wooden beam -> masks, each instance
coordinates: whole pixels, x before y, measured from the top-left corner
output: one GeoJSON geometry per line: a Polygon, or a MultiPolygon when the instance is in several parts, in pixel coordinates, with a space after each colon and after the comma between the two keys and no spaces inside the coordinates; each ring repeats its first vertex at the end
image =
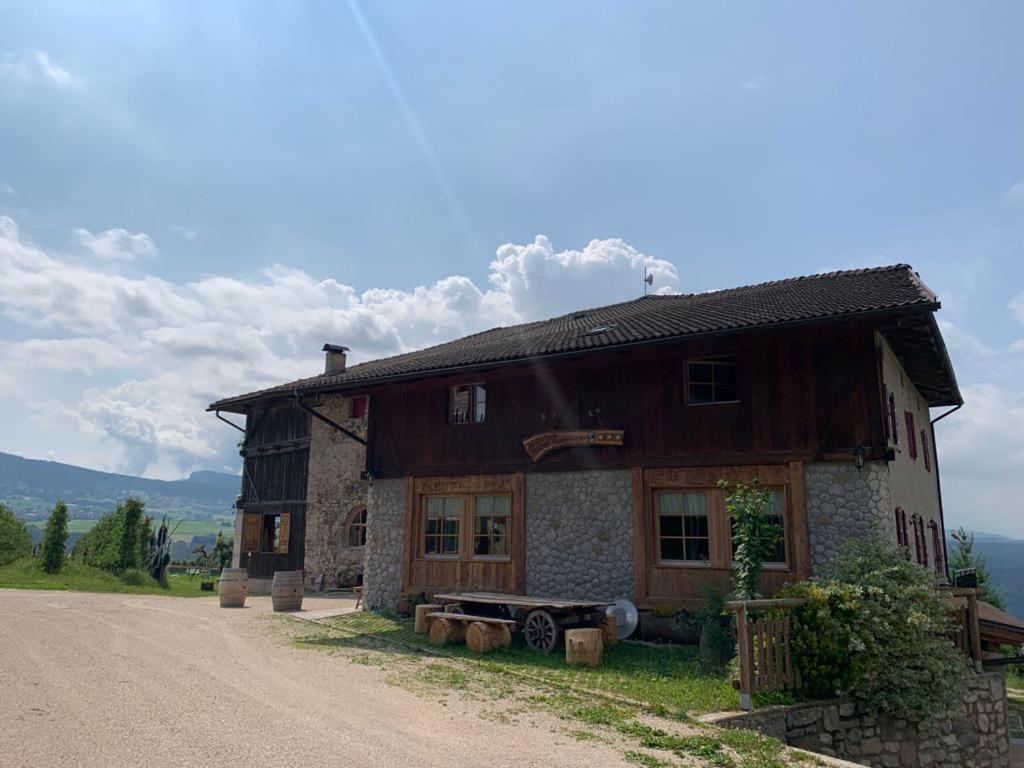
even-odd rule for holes
{"type": "Polygon", "coordinates": [[[647,516],[644,508],[645,494],[643,471],[640,467],[632,467],[631,472],[631,479],[632,501],[634,524],[634,600],[642,600],[648,598],[647,569],[647,516]]]}

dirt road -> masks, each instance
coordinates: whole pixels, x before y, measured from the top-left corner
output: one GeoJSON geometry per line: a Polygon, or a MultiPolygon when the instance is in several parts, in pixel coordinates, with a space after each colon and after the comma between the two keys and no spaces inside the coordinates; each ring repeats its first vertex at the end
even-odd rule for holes
{"type": "Polygon", "coordinates": [[[488,721],[476,716],[472,700],[429,700],[383,683],[384,672],[317,651],[295,649],[268,632],[269,599],[256,598],[244,610],[219,610],[216,600],[36,591],[0,590],[0,766],[47,768],[51,766],[102,767],[279,766],[484,766],[488,768],[538,766],[622,766],[622,756],[609,746],[573,741],[545,723],[538,727],[488,721]]]}

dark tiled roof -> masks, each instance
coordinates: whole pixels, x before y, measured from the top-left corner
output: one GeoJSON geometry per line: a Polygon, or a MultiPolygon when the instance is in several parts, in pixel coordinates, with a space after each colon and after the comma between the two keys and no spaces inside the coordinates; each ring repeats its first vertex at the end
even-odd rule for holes
{"type": "Polygon", "coordinates": [[[225,409],[268,396],[300,390],[353,387],[401,377],[425,376],[464,367],[486,365],[557,354],[580,353],[628,344],[640,344],[687,336],[720,333],[805,321],[825,320],[879,311],[938,307],[937,299],[907,264],[886,267],[834,272],[698,294],[645,297],[594,309],[578,311],[552,319],[485,331],[432,347],[356,365],[337,375],[324,374],[213,403],[209,409],[225,409]]]}

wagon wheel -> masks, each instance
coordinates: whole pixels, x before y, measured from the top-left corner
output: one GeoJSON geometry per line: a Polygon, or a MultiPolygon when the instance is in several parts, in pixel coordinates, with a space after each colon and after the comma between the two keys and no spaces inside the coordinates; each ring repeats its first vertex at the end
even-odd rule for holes
{"type": "Polygon", "coordinates": [[[528,648],[545,653],[549,653],[557,647],[560,638],[561,630],[558,624],[549,612],[538,609],[531,612],[526,618],[523,631],[528,648]]]}

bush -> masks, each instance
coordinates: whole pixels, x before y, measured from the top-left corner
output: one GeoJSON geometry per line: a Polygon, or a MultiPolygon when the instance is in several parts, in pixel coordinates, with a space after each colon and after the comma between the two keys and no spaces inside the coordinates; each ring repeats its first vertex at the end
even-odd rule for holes
{"type": "Polygon", "coordinates": [[[137,568],[127,568],[120,576],[121,581],[130,586],[141,586],[152,582],[151,577],[143,571],[137,568]]]}
{"type": "Polygon", "coordinates": [[[21,557],[28,556],[31,552],[31,537],[24,522],[10,510],[0,503],[0,566],[5,565],[21,557]]]}
{"type": "Polygon", "coordinates": [[[45,528],[43,539],[41,545],[41,564],[44,571],[51,574],[59,572],[65,561],[68,532],[68,511],[66,505],[62,500],[58,500],[52,511],[45,528]]]}
{"type": "Polygon", "coordinates": [[[784,596],[808,597],[809,604],[792,612],[794,665],[801,671],[804,695],[817,696],[848,693],[866,700],[873,708],[918,721],[927,720],[949,711],[957,698],[960,682],[969,669],[967,660],[949,640],[954,627],[949,602],[935,589],[931,572],[905,559],[901,553],[875,536],[864,540],[851,540],[817,581],[789,587],[784,596]]]}
{"type": "Polygon", "coordinates": [[[137,568],[145,564],[148,558],[152,527],[150,518],[143,517],[144,503],[131,497],[123,504],[118,504],[115,511],[105,516],[75,544],[74,555],[81,558],[88,564],[115,573],[120,573],[129,568],[137,568]]]}

